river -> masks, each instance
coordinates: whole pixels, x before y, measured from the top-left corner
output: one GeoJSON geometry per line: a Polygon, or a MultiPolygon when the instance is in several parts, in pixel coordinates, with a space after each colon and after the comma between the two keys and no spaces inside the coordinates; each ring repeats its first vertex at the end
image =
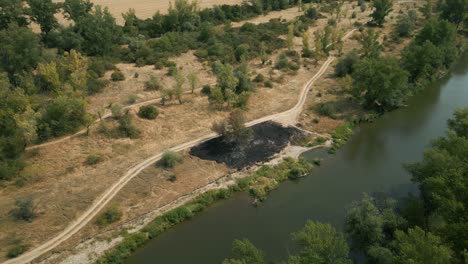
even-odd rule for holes
{"type": "Polygon", "coordinates": [[[420,161],[423,153],[433,139],[444,134],[447,127],[446,120],[451,117],[455,109],[468,106],[468,53],[454,67],[450,75],[410,99],[407,107],[388,113],[373,123],[362,125],[351,140],[336,155],[328,156],[323,152],[311,152],[303,154],[305,158],[312,159],[318,156],[325,156],[321,166],[316,168],[308,177],[296,182],[287,182],[269,195],[267,200],[258,207],[251,206],[252,198],[245,193],[239,194],[226,201],[220,202],[192,219],[173,228],[150,242],[128,259],[127,263],[132,264],[152,263],[173,264],[204,263],[202,264],[221,263],[224,258],[229,256],[230,248],[233,240],[247,238],[268,255],[269,260],[280,260],[286,257],[291,247],[290,234],[302,228],[308,219],[330,223],[339,229],[343,229],[343,222],[346,208],[352,201],[360,199],[364,193],[389,192],[396,196],[404,195],[416,188],[411,183],[409,174],[402,168],[402,164],[420,161]]]}

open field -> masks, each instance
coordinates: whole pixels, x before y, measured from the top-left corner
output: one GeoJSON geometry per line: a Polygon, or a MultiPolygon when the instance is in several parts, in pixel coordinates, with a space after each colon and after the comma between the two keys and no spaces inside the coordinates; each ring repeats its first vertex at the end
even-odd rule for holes
{"type": "MultiPolygon", "coordinates": [[[[117,20],[117,23],[122,24],[123,20],[121,14],[127,12],[131,8],[135,9],[136,14],[139,18],[143,19],[150,18],[158,11],[163,14],[168,12],[167,11],[170,6],[171,0],[91,0],[95,5],[99,5],[110,8],[109,10],[117,20]]],[[[242,3],[242,0],[197,0],[198,4],[200,8],[204,8],[211,7],[215,5],[221,5],[225,4],[230,5],[238,4],[242,3]]],[[[64,2],[61,0],[54,0],[54,2],[64,2]]]]}

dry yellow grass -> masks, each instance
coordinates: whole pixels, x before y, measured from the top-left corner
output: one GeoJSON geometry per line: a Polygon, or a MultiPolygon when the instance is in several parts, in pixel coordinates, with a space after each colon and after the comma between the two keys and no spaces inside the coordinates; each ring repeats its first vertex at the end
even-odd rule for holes
{"type": "MultiPolygon", "coordinates": [[[[162,14],[167,13],[168,8],[170,7],[170,3],[175,1],[167,0],[91,0],[96,5],[100,5],[104,7],[108,7],[110,11],[116,19],[119,24],[123,24],[123,19],[121,14],[127,12],[131,8],[135,9],[136,14],[139,18],[143,19],[150,18],[159,10],[162,14]]],[[[242,0],[198,0],[199,7],[204,8],[211,7],[215,5],[221,5],[225,4],[230,5],[238,4],[242,3],[242,0]]],[[[54,2],[63,2],[63,0],[54,0],[54,2]]]]}

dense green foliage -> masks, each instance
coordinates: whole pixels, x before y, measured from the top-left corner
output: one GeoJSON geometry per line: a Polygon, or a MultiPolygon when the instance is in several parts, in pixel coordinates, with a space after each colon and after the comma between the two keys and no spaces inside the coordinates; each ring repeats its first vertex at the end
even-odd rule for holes
{"type": "Polygon", "coordinates": [[[150,106],[144,106],[140,107],[138,114],[139,117],[152,120],[152,119],[156,119],[159,114],[159,112],[154,106],[148,105],[150,106]]]}
{"type": "Polygon", "coordinates": [[[371,15],[372,18],[374,23],[379,26],[383,26],[384,22],[385,22],[385,18],[392,10],[392,0],[374,0],[373,3],[374,7],[374,11],[371,15]]]}

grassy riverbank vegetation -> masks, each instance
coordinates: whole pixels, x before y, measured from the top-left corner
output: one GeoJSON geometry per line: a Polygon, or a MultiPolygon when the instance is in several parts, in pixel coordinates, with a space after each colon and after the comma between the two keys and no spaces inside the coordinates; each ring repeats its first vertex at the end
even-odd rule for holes
{"type": "Polygon", "coordinates": [[[208,191],[186,204],[170,211],[157,218],[139,232],[124,235],[124,240],[108,252],[96,262],[97,264],[122,263],[135,251],[149,240],[158,236],[163,232],[181,222],[188,220],[214,203],[221,200],[227,199],[237,192],[244,191],[249,192],[255,199],[264,200],[267,194],[278,186],[278,183],[286,180],[304,176],[312,170],[313,166],[303,159],[297,160],[286,158],[277,165],[271,166],[263,166],[248,176],[237,180],[237,183],[226,188],[208,191]]]}
{"type": "MultiPolygon", "coordinates": [[[[349,256],[349,248],[356,254],[363,255],[368,263],[384,264],[389,263],[447,263],[466,263],[468,256],[466,252],[468,241],[465,235],[468,231],[467,211],[468,165],[465,160],[468,155],[468,108],[457,110],[453,118],[448,121],[449,129],[445,136],[435,139],[421,162],[405,165],[412,176],[412,181],[419,187],[419,195],[410,195],[398,201],[386,195],[373,196],[365,195],[362,200],[352,203],[348,209],[345,222],[345,234],[336,231],[332,226],[309,221],[303,230],[293,234],[293,238],[297,245],[285,263],[354,263],[349,256]]],[[[232,257],[222,263],[253,263],[262,264],[267,263],[263,253],[247,240],[233,242],[232,257]]]]}

